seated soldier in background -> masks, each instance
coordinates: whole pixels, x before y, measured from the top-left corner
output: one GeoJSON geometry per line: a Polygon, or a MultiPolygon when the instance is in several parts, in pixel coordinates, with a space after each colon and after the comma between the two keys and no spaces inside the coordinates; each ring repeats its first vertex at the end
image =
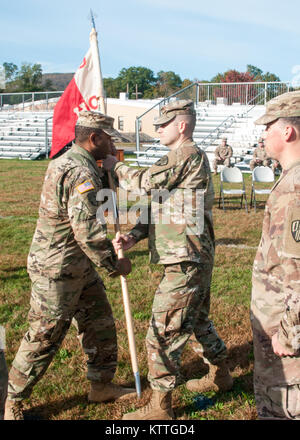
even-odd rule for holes
{"type": "Polygon", "coordinates": [[[269,158],[265,149],[264,142],[262,138],[260,138],[258,142],[258,146],[255,149],[253,154],[253,158],[250,162],[250,170],[253,171],[256,166],[271,166],[271,159],[269,158]]]}
{"type": "Polygon", "coordinates": [[[215,158],[213,162],[213,166],[214,174],[217,174],[217,169],[218,165],[223,165],[229,167],[230,167],[230,158],[232,157],[233,153],[232,147],[227,144],[227,138],[223,136],[221,145],[216,148],[215,153],[215,158]]]}

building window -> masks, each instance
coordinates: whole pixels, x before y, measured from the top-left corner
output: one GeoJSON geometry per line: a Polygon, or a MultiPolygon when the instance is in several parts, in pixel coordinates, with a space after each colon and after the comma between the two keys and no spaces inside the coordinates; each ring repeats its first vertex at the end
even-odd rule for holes
{"type": "Polygon", "coordinates": [[[123,131],[124,129],[124,118],[123,116],[119,116],[118,119],[118,130],[123,131]]]}

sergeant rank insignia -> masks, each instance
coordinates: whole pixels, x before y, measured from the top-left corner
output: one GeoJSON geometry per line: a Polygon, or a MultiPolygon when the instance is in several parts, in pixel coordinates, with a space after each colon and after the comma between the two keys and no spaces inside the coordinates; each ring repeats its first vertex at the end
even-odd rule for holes
{"type": "Polygon", "coordinates": [[[81,194],[82,194],[95,188],[91,182],[92,181],[86,181],[76,187],[77,191],[81,194]]]}
{"type": "Polygon", "coordinates": [[[295,241],[298,242],[300,241],[300,220],[294,220],[291,225],[291,229],[292,235],[295,241]]]}

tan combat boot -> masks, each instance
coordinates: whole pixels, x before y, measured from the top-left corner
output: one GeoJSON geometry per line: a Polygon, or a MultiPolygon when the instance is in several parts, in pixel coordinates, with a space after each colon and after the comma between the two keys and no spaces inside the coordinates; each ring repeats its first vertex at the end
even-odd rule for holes
{"type": "Polygon", "coordinates": [[[4,420],[24,420],[24,418],[22,408],[22,402],[18,401],[15,401],[7,399],[6,401],[4,413],[4,420]]]}
{"type": "Polygon", "coordinates": [[[228,391],[232,388],[233,384],[233,379],[229,371],[227,364],[225,360],[224,360],[215,365],[209,363],[209,373],[205,376],[200,379],[189,380],[186,384],[188,390],[201,393],[213,390],[214,391],[228,391]]]}
{"type": "Polygon", "coordinates": [[[145,406],[137,410],[137,411],[125,414],[122,418],[122,420],[171,420],[175,417],[172,408],[172,392],[162,392],[153,390],[152,396],[150,402],[145,406]]]}
{"type": "Polygon", "coordinates": [[[135,389],[122,387],[113,383],[91,382],[91,387],[90,391],[88,395],[88,400],[91,402],[104,402],[118,400],[124,400],[131,397],[135,397],[136,393],[135,389]]]}

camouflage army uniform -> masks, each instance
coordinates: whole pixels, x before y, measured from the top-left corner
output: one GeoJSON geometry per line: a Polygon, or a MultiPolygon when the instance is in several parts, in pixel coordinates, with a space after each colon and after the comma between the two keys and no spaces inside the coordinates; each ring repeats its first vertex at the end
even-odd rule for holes
{"type": "Polygon", "coordinates": [[[8,373],[5,358],[4,350],[0,349],[0,421],[3,417],[4,411],[4,407],[7,394],[8,378],[8,373]]]}
{"type": "Polygon", "coordinates": [[[232,147],[226,144],[225,146],[221,145],[216,148],[215,153],[215,158],[213,162],[213,169],[216,173],[217,171],[217,166],[219,165],[223,165],[227,167],[230,167],[230,158],[232,157],[233,153],[232,147]]]}
{"type": "MultiPolygon", "coordinates": [[[[140,222],[129,232],[138,241],[149,236],[149,247],[152,263],[164,264],[164,274],[154,297],[151,320],[146,339],[148,354],[149,379],[152,389],[160,391],[170,391],[175,387],[179,369],[180,356],[186,343],[194,331],[197,342],[196,348],[211,364],[227,358],[227,351],[224,343],[217,334],[212,323],[208,318],[210,303],[210,284],[215,248],[212,214],[214,194],[208,159],[205,153],[190,139],[186,141],[176,149],[171,151],[147,170],[136,170],[128,167],[121,162],[117,163],[113,172],[119,180],[120,186],[128,190],[144,189],[148,194],[153,190],[176,190],[170,194],[170,207],[175,203],[176,194],[187,190],[192,190],[190,206],[194,206],[196,190],[204,190],[204,227],[202,233],[198,233],[187,221],[181,224],[171,220],[167,225],[161,219],[144,224],[140,222]]],[[[152,221],[162,211],[166,203],[152,195],[151,208],[152,221]]]]}
{"type": "Polygon", "coordinates": [[[256,147],[253,154],[253,158],[250,162],[250,168],[253,172],[253,169],[257,166],[270,166],[271,164],[271,160],[272,159],[268,158],[267,153],[265,149],[265,147],[261,147],[260,146],[256,147]],[[258,160],[259,162],[256,161],[258,160]]]}
{"type": "Polygon", "coordinates": [[[251,315],[254,343],[255,366],[254,379],[256,402],[259,419],[300,419],[300,289],[299,285],[300,273],[300,162],[296,162],[288,170],[284,170],[280,178],[274,186],[266,206],[261,240],[253,266],[251,315]],[[273,351],[271,338],[278,331],[278,340],[284,347],[294,352],[294,357],[279,357],[273,351]]]}
{"type": "Polygon", "coordinates": [[[74,144],[68,152],[50,163],[45,177],[39,210],[39,216],[28,258],[28,272],[32,281],[31,306],[28,316],[29,328],[22,341],[13,363],[9,376],[8,396],[10,400],[20,400],[29,396],[33,386],[44,373],[63,340],[73,319],[78,331],[79,339],[88,358],[88,379],[96,381],[108,382],[113,378],[117,362],[117,346],[115,326],[111,308],[107,299],[103,283],[92,265],[105,267],[111,274],[115,271],[116,257],[111,243],[106,237],[106,226],[96,221],[96,214],[99,204],[96,200],[97,191],[102,188],[103,171],[99,169],[95,160],[86,150],[74,144]]]}

